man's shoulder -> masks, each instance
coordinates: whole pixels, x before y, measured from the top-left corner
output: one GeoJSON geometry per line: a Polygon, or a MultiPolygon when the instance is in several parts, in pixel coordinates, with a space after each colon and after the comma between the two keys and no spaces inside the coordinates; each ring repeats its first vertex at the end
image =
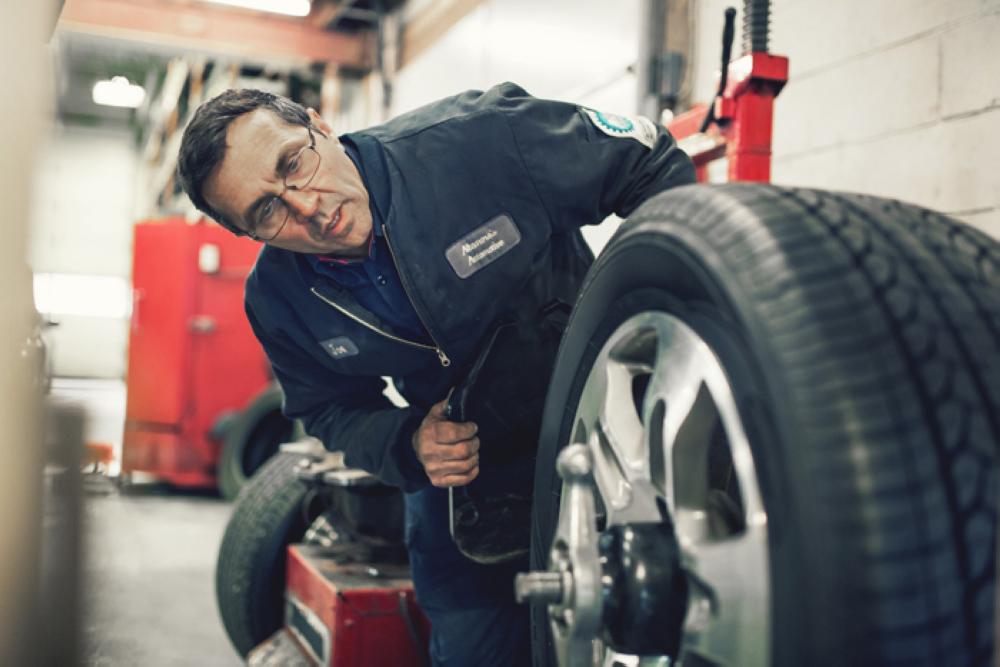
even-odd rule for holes
{"type": "Polygon", "coordinates": [[[269,301],[282,294],[287,294],[287,290],[300,280],[298,253],[270,246],[264,245],[258,255],[256,260],[247,277],[245,284],[245,299],[248,304],[258,304],[269,301]]]}
{"type": "Polygon", "coordinates": [[[373,137],[385,144],[409,137],[437,126],[471,116],[500,111],[511,106],[520,98],[530,98],[529,94],[517,84],[506,82],[497,85],[485,91],[477,90],[468,90],[453,96],[441,99],[400,115],[385,123],[363,130],[362,133],[373,137]]]}

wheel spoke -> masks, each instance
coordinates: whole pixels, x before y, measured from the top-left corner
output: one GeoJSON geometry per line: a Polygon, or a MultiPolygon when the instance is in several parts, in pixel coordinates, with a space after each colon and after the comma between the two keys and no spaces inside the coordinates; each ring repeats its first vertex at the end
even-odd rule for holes
{"type": "Polygon", "coordinates": [[[703,408],[705,391],[705,360],[702,342],[682,334],[675,327],[664,325],[660,327],[659,341],[653,373],[645,398],[643,410],[645,417],[645,447],[649,453],[651,464],[651,480],[660,488],[669,508],[673,508],[677,499],[674,469],[675,463],[674,449],[685,425],[689,426],[686,434],[689,440],[697,440],[707,427],[702,411],[695,411],[696,407],[703,408]],[[690,426],[696,427],[697,433],[691,433],[690,426]]]}
{"type": "Polygon", "coordinates": [[[744,665],[761,664],[766,651],[770,611],[768,607],[768,578],[758,576],[767,566],[767,544],[766,523],[761,515],[758,525],[751,525],[739,536],[725,540],[688,546],[685,550],[684,562],[693,590],[685,623],[683,647],[720,665],[744,665]]]}
{"type": "Polygon", "coordinates": [[[634,384],[636,377],[650,375],[655,348],[654,330],[640,328],[620,337],[603,351],[593,366],[578,404],[577,415],[578,433],[583,433],[594,457],[594,478],[607,512],[607,523],[654,522],[662,520],[657,504],[658,490],[652,485],[646,433],[636,402],[634,384]]]}
{"type": "Polygon", "coordinates": [[[573,442],[590,446],[595,463],[593,474],[600,496],[608,508],[616,505],[624,506],[623,498],[628,494],[627,481],[621,473],[617,460],[612,450],[610,460],[607,451],[602,451],[601,442],[601,417],[607,393],[607,383],[606,364],[597,363],[593,368],[588,378],[578,404],[573,442]]]}
{"type": "Polygon", "coordinates": [[[601,430],[624,476],[630,481],[638,479],[649,479],[648,459],[644,446],[644,432],[643,425],[633,403],[633,379],[635,375],[634,369],[629,365],[621,363],[610,363],[607,367],[607,377],[606,390],[600,417],[601,430]]]}
{"type": "Polygon", "coordinates": [[[605,495],[608,523],[655,522],[662,520],[656,501],[658,494],[650,479],[649,459],[645,452],[645,436],[643,427],[634,408],[620,400],[621,393],[631,396],[632,373],[620,365],[610,376],[615,380],[608,383],[608,391],[599,426],[590,445],[595,454],[595,479],[603,478],[603,487],[608,489],[609,493],[605,495]]]}

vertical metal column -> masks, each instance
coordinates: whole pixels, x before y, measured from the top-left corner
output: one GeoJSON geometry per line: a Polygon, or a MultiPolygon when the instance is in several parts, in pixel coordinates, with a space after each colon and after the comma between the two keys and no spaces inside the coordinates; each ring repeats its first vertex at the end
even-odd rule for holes
{"type": "Polygon", "coordinates": [[[658,122],[662,108],[658,93],[657,74],[660,57],[665,47],[667,0],[643,0],[640,12],[640,29],[636,67],[637,97],[636,112],[658,122]]]}
{"type": "Polygon", "coordinates": [[[674,110],[678,104],[684,104],[682,89],[690,48],[688,25],[689,0],[645,0],[641,9],[639,43],[635,73],[637,78],[637,112],[658,122],[664,109],[674,110]]]}

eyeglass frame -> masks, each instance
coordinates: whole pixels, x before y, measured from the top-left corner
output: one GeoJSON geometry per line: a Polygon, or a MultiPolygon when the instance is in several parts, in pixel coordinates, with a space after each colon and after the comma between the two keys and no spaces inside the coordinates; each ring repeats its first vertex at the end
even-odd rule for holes
{"type": "MultiPolygon", "coordinates": [[[[257,242],[267,243],[274,240],[283,230],[292,214],[292,209],[284,199],[285,193],[289,190],[301,191],[309,187],[319,170],[322,160],[320,153],[316,149],[316,140],[311,123],[305,126],[310,138],[310,143],[298,150],[286,164],[291,164],[296,160],[301,158],[305,151],[310,150],[315,153],[317,158],[316,167],[305,183],[300,186],[287,184],[288,173],[282,176],[283,189],[281,193],[272,198],[281,201],[286,210],[285,218],[274,234],[267,238],[261,237],[251,230],[241,230],[238,236],[246,236],[257,242]]],[[[318,130],[323,137],[327,136],[318,130]]]]}

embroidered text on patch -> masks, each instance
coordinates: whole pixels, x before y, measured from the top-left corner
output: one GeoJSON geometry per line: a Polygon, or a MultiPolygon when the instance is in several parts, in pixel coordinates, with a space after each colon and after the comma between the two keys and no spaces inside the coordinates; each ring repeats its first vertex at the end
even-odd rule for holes
{"type": "Polygon", "coordinates": [[[328,340],[320,341],[323,348],[335,359],[358,355],[359,350],[355,343],[349,338],[345,336],[340,336],[328,340]]]}
{"type": "Polygon", "coordinates": [[[509,215],[502,214],[493,218],[450,246],[446,251],[446,258],[459,277],[464,279],[496,260],[517,245],[521,239],[520,232],[509,215]]]}

